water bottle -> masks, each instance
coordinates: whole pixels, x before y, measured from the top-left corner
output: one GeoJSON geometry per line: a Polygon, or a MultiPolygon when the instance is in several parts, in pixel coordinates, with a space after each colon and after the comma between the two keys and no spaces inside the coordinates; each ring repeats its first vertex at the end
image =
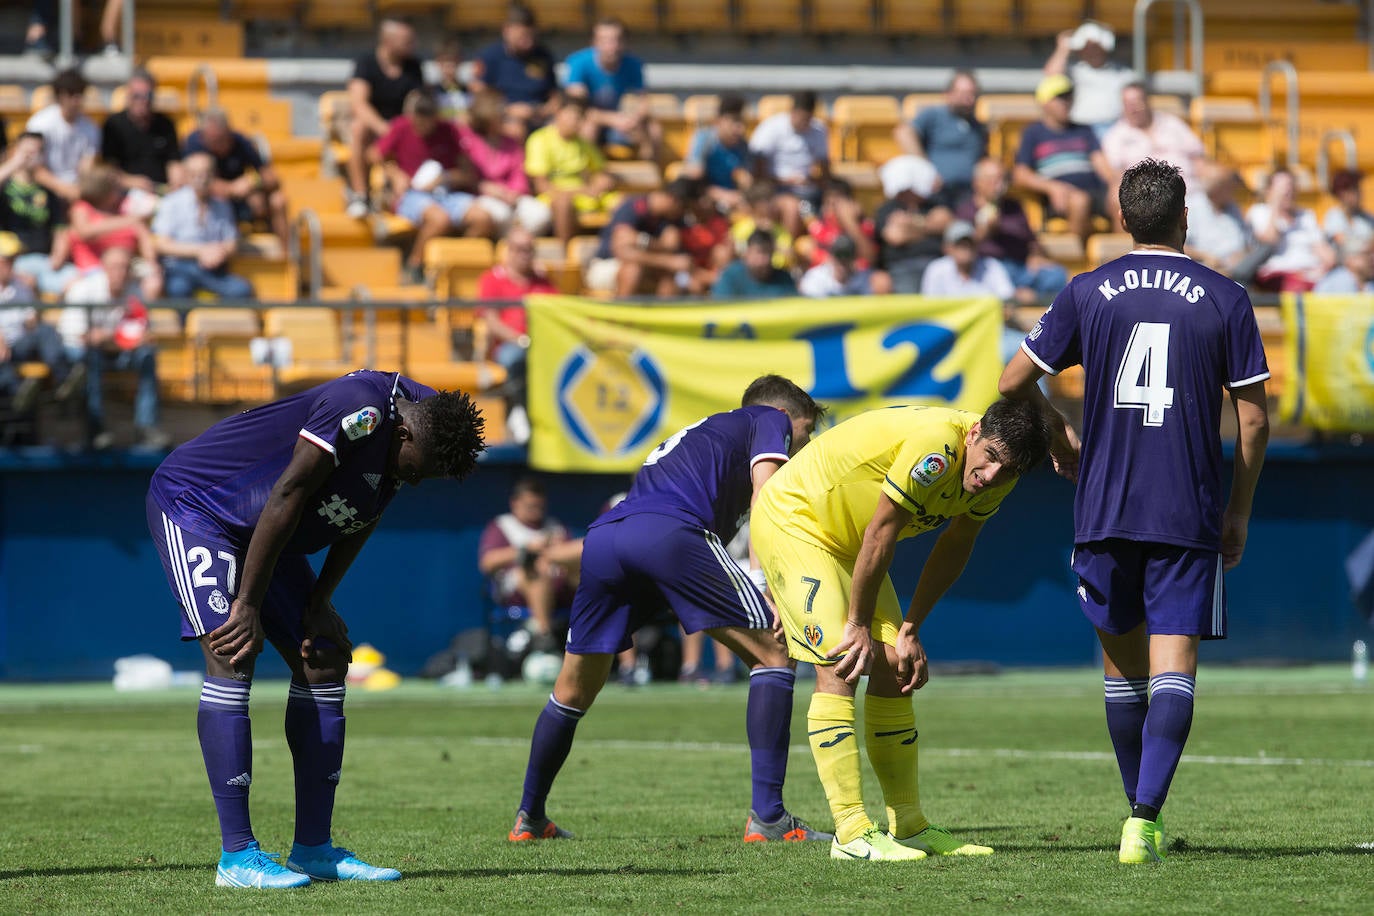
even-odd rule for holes
{"type": "Polygon", "coordinates": [[[1356,640],[1353,645],[1352,658],[1352,675],[1355,682],[1362,685],[1367,681],[1369,669],[1369,657],[1368,648],[1364,640],[1356,640]]]}

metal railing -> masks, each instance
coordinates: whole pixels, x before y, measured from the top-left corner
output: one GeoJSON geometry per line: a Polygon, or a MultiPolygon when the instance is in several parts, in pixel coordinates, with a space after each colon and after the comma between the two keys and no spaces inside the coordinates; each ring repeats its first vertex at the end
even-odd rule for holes
{"type": "Polygon", "coordinates": [[[1323,133],[1319,141],[1316,166],[1316,179],[1319,191],[1325,192],[1330,189],[1330,145],[1333,140],[1340,140],[1344,148],[1346,169],[1353,171],[1358,169],[1358,156],[1356,140],[1350,131],[1342,129],[1331,129],[1323,133]]]}
{"type": "Polygon", "coordinates": [[[1272,102],[1271,78],[1274,73],[1282,73],[1285,79],[1287,152],[1286,161],[1289,170],[1296,170],[1299,166],[1300,125],[1299,118],[1300,102],[1298,84],[1298,70],[1289,60],[1274,60],[1267,63],[1261,74],[1259,89],[1259,106],[1261,118],[1266,121],[1271,120],[1272,102]]]}
{"type": "MultiPolygon", "coordinates": [[[[58,67],[68,67],[75,63],[74,49],[75,29],[74,8],[76,4],[71,0],[60,0],[59,9],[59,51],[57,61],[58,67]]],[[[135,0],[123,0],[121,20],[121,50],[124,57],[132,59],[134,52],[135,30],[135,0]]]]}
{"type": "MultiPolygon", "coordinates": [[[[1199,0],[1172,0],[1175,4],[1175,21],[1179,19],[1179,8],[1187,6],[1189,14],[1189,35],[1191,47],[1191,72],[1194,84],[1194,94],[1200,94],[1203,86],[1203,57],[1204,23],[1202,7],[1199,0]]],[[[1148,82],[1148,48],[1147,44],[1148,12],[1153,5],[1162,0],[1137,0],[1134,10],[1133,62],[1134,68],[1140,80],[1148,82]]],[[[1175,52],[1175,67],[1180,65],[1181,41],[1176,41],[1175,52]]]]}

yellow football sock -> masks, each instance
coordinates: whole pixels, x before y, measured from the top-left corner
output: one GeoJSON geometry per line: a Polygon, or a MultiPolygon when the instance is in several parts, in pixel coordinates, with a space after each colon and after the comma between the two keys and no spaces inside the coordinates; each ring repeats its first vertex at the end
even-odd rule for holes
{"type": "Polygon", "coordinates": [[[812,697],[808,713],[808,735],[819,777],[829,801],[838,842],[847,843],[856,839],[872,826],[863,805],[859,750],[855,732],[855,698],[817,692],[812,697]]]}
{"type": "Polygon", "coordinates": [[[918,748],[912,698],[891,698],[866,695],[864,714],[865,744],[870,763],[880,782],[887,808],[889,830],[895,837],[906,838],[925,829],[929,824],[921,809],[918,782],[918,748]]]}

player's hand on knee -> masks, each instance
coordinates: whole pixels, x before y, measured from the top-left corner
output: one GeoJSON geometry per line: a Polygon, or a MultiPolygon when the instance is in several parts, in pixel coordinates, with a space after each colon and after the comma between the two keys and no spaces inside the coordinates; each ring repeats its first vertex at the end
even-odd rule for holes
{"type": "Polygon", "coordinates": [[[210,649],[218,655],[229,657],[231,666],[237,667],[252,660],[262,651],[264,634],[259,610],[238,599],[232,605],[228,619],[223,625],[210,634],[210,649]]]}
{"type": "Polygon", "coordinates": [[[857,683],[859,677],[867,672],[872,660],[872,637],[868,626],[851,621],[846,621],[843,641],[826,657],[839,659],[835,665],[835,674],[851,685],[857,683]]]}
{"type": "Polygon", "coordinates": [[[348,628],[328,598],[313,599],[303,621],[304,637],[301,644],[301,657],[308,660],[316,659],[329,652],[338,652],[346,662],[351,661],[353,644],[348,637],[348,628]]]}
{"type": "Polygon", "coordinates": [[[927,656],[915,630],[904,626],[899,630],[896,646],[898,683],[902,694],[909,694],[925,685],[928,681],[929,674],[927,656]]]}

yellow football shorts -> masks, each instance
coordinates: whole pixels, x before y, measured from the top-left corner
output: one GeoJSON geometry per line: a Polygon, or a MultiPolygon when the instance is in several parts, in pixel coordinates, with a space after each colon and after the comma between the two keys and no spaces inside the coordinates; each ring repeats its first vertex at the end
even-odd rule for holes
{"type": "MultiPolygon", "coordinates": [[[[832,665],[839,659],[828,659],[827,655],[841,643],[848,614],[853,575],[853,559],[839,557],[820,547],[786,533],[756,507],[750,522],[751,541],[765,573],[770,592],[783,624],[789,655],[796,660],[822,665],[832,665]]],[[[874,640],[894,646],[903,616],[893,584],[888,576],[884,576],[878,595],[871,631],[874,640]]]]}

